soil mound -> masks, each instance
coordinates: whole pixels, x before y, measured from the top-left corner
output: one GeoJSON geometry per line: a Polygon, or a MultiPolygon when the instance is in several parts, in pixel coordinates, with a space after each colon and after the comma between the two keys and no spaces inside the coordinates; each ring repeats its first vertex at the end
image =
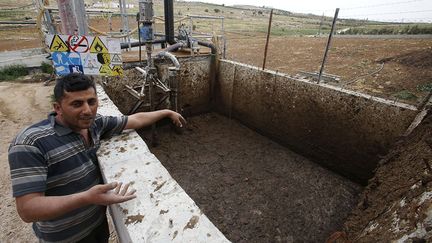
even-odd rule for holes
{"type": "Polygon", "coordinates": [[[384,58],[377,61],[378,63],[387,62],[393,62],[398,63],[405,66],[417,68],[427,68],[432,67],[432,48],[431,47],[422,50],[418,50],[388,58],[384,58]]]}
{"type": "Polygon", "coordinates": [[[374,177],[370,181],[368,186],[363,193],[357,207],[352,213],[345,224],[345,230],[354,242],[388,242],[392,240],[399,240],[411,242],[432,242],[432,112],[429,113],[422,123],[408,136],[398,142],[386,157],[382,159],[374,177]]]}

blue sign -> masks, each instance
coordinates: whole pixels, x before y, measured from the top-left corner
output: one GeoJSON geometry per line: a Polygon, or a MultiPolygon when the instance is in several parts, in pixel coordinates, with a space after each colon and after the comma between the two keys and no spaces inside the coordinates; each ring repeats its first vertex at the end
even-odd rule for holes
{"type": "Polygon", "coordinates": [[[80,53],[73,52],[69,52],[71,53],[68,53],[69,64],[72,65],[82,65],[81,60],[80,53]]]}
{"type": "Polygon", "coordinates": [[[57,75],[61,76],[66,75],[70,73],[69,65],[54,65],[55,70],[57,75]]]}
{"type": "Polygon", "coordinates": [[[69,65],[69,69],[71,73],[84,73],[83,70],[83,66],[81,65],[69,65]]]}
{"type": "Polygon", "coordinates": [[[80,54],[81,53],[71,52],[53,52],[52,55],[52,59],[55,66],[66,65],[82,65],[80,54]]]}
{"type": "Polygon", "coordinates": [[[67,65],[69,64],[68,57],[68,53],[66,52],[52,52],[52,60],[55,66],[60,65],[67,65]]]}

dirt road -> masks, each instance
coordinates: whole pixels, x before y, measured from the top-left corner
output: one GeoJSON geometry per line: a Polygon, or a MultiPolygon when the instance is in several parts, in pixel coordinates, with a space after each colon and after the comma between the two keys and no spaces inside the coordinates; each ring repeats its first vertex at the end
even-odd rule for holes
{"type": "Polygon", "coordinates": [[[16,212],[14,199],[12,198],[9,167],[7,157],[7,153],[10,142],[22,128],[45,118],[47,114],[51,109],[50,97],[52,90],[52,86],[45,86],[41,83],[0,82],[0,181],[0,238],[0,242],[38,242],[31,229],[31,224],[24,223],[19,217],[16,212]]]}

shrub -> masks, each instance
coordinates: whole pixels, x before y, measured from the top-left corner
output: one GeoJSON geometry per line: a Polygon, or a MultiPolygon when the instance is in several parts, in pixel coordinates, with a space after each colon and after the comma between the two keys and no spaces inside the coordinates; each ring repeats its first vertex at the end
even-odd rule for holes
{"type": "Polygon", "coordinates": [[[41,69],[43,73],[52,74],[54,71],[54,69],[51,64],[44,62],[41,65],[41,69]]]}
{"type": "Polygon", "coordinates": [[[22,76],[28,75],[29,73],[26,67],[22,65],[10,65],[0,69],[0,79],[1,81],[10,80],[14,80],[22,76]]]}
{"type": "Polygon", "coordinates": [[[406,90],[403,90],[393,95],[396,97],[396,98],[406,100],[410,100],[417,99],[417,96],[416,96],[412,93],[406,90]]]}

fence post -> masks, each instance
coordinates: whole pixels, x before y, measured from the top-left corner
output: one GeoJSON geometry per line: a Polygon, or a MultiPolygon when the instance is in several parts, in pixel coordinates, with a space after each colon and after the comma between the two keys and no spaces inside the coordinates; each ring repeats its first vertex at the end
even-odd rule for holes
{"type": "Polygon", "coordinates": [[[335,14],[333,19],[331,31],[329,35],[325,51],[321,66],[319,74],[317,83],[319,83],[321,79],[323,71],[324,71],[324,67],[326,60],[328,51],[330,47],[331,42],[334,30],[336,23],[337,18],[338,16],[339,8],[336,8],[335,14]]]}
{"type": "Polygon", "coordinates": [[[266,41],[265,50],[264,54],[263,65],[262,69],[264,70],[265,68],[267,53],[268,46],[270,34],[271,29],[272,17],[273,13],[273,9],[271,9],[269,21],[268,28],[267,36],[266,41]]]}

